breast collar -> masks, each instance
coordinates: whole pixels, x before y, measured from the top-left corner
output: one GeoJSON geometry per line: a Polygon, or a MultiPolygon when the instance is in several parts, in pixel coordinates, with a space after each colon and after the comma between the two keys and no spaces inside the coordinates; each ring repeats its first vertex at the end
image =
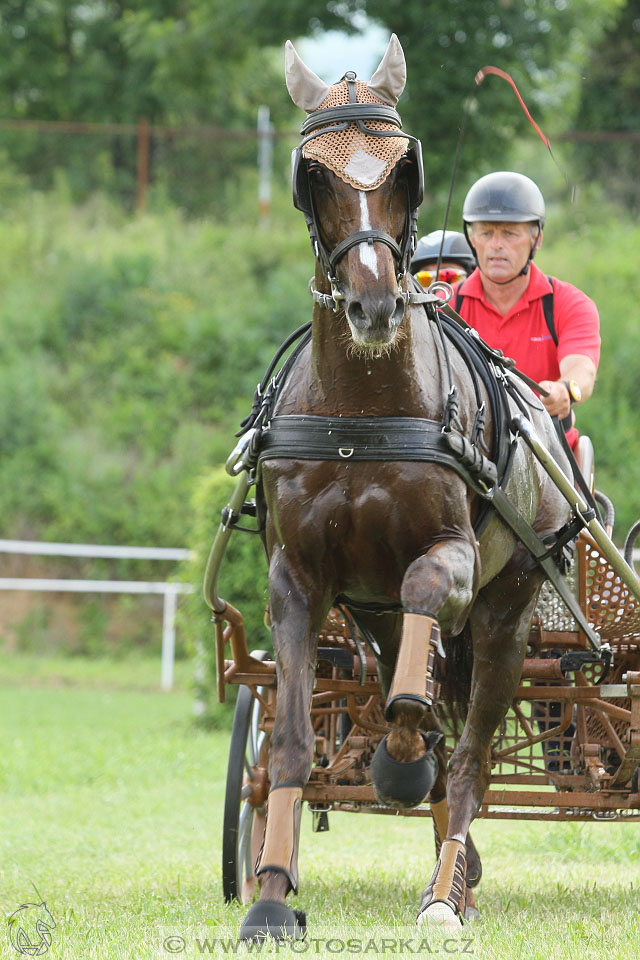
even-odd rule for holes
{"type": "MultiPolygon", "coordinates": [[[[247,423],[244,429],[252,434],[242,448],[250,448],[253,466],[259,470],[266,460],[293,459],[311,461],[396,461],[437,463],[450,468],[484,501],[473,525],[478,536],[488,523],[493,489],[506,485],[515,447],[509,429],[510,414],[507,393],[519,395],[502,370],[485,356],[480,346],[453,320],[441,314],[439,318],[446,337],[462,356],[471,374],[478,403],[476,418],[469,438],[454,426],[424,418],[400,417],[331,417],[312,415],[275,415],[274,411],[286,379],[308,339],[308,333],[287,361],[285,376],[277,382],[275,378],[262,393],[262,406],[247,423]],[[480,381],[485,385],[491,407],[494,440],[491,451],[486,449],[482,435],[485,412],[479,388],[480,381]]],[[[527,409],[520,398],[520,409],[527,409]]]]}

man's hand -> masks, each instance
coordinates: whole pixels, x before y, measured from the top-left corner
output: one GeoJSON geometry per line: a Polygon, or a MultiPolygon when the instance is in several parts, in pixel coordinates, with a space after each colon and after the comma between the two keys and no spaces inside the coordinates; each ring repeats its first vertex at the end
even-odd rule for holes
{"type": "Polygon", "coordinates": [[[569,414],[571,405],[568,389],[563,381],[552,381],[542,380],[539,385],[549,392],[549,396],[541,396],[541,399],[548,413],[552,416],[557,416],[562,420],[569,414]]]}

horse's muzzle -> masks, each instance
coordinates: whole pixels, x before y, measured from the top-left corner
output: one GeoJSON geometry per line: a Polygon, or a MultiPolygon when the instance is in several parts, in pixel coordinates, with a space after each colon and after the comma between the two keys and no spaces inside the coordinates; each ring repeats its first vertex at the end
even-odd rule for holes
{"type": "Polygon", "coordinates": [[[375,296],[365,292],[361,297],[352,299],[347,297],[345,311],[351,330],[353,338],[356,343],[373,347],[387,345],[391,343],[395,337],[397,329],[405,314],[405,300],[400,296],[394,297],[391,291],[382,296],[375,296]]]}

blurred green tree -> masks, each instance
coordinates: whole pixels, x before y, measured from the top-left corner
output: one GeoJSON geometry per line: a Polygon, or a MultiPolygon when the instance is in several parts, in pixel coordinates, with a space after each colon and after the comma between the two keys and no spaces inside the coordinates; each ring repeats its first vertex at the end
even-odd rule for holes
{"type": "MultiPolygon", "coordinates": [[[[152,123],[188,126],[207,123],[230,129],[253,128],[258,104],[267,103],[277,127],[290,124],[294,115],[282,78],[282,45],[286,39],[336,27],[358,31],[365,15],[397,33],[405,49],[409,77],[401,108],[406,127],[423,140],[427,174],[427,201],[446,190],[465,102],[470,97],[468,129],[461,160],[460,183],[505,163],[508,148],[516,138],[531,133],[508,85],[491,76],[478,91],[473,82],[477,69],[491,62],[512,73],[531,108],[542,121],[553,110],[555,131],[570,126],[577,102],[579,69],[623,0],[447,0],[346,0],[310,7],[305,0],[136,0],[73,2],[68,0],[5,0],[0,7],[0,117],[134,123],[143,115],[152,123]]],[[[100,186],[131,195],[135,172],[135,138],[112,135],[98,156],[95,139],[29,135],[4,133],[2,141],[12,160],[44,186],[51,182],[55,168],[72,169],[76,197],[100,186]]],[[[164,138],[152,143],[152,169],[167,170],[166,183],[203,181],[206,191],[231,180],[238,168],[254,162],[254,151],[241,141],[180,142],[164,138]]],[[[619,62],[632,40],[637,0],[626,5],[619,31],[632,31],[619,46],[615,34],[601,46],[591,84],[597,86],[597,73],[619,62]]],[[[607,98],[595,97],[602,110],[583,116],[602,127],[607,98]]],[[[173,197],[195,208],[193,199],[173,197]]]]}
{"type": "MultiPolygon", "coordinates": [[[[122,0],[118,2],[70,2],[66,0],[7,0],[0,5],[0,115],[5,118],[135,124],[142,115],[151,123],[187,126],[206,124],[234,129],[255,127],[257,106],[266,102],[277,125],[294,114],[282,78],[282,53],[273,49],[287,38],[309,32],[316,20],[303,2],[280,3],[276,9],[266,0],[240,0],[232,5],[225,0],[122,0]]],[[[2,133],[2,144],[15,164],[40,186],[50,186],[57,168],[65,168],[75,199],[83,199],[91,190],[102,186],[129,198],[134,194],[136,165],[136,137],[112,132],[101,144],[92,138],[19,132],[2,133]]],[[[181,141],[164,138],[152,142],[151,168],[165,168],[167,183],[187,182],[216,186],[234,177],[239,167],[255,164],[255,149],[242,140],[181,141]]],[[[324,10],[324,22],[328,27],[342,22],[337,14],[324,10]]],[[[195,209],[196,199],[182,195],[174,198],[195,209]]]]}
{"type": "MultiPolygon", "coordinates": [[[[582,86],[580,102],[575,121],[576,131],[606,131],[622,133],[632,131],[640,138],[640,75],[637,68],[640,58],[640,0],[627,0],[604,34],[601,41],[592,51],[588,73],[582,86]]],[[[612,138],[601,142],[582,143],[576,153],[576,159],[584,175],[605,185],[607,196],[620,201],[636,212],[640,207],[640,183],[637,176],[638,139],[616,140],[612,138]]]]}
{"type": "Polygon", "coordinates": [[[516,137],[533,135],[509,85],[494,77],[486,78],[479,90],[474,84],[475,73],[484,65],[494,64],[512,75],[533,114],[541,121],[552,114],[555,130],[571,123],[579,73],[591,47],[622,0],[449,0],[445,5],[437,0],[344,0],[341,6],[352,14],[362,11],[397,34],[403,46],[407,62],[408,84],[400,106],[405,127],[422,140],[428,195],[447,186],[466,100],[471,97],[466,135],[460,161],[459,181],[469,183],[471,177],[505,166],[509,148],[516,137]]]}
{"type": "MultiPolygon", "coordinates": [[[[266,90],[264,69],[273,55],[264,48],[282,43],[286,37],[307,33],[318,21],[306,4],[295,0],[275,4],[262,0],[240,0],[232,5],[225,0],[125,0],[105,2],[70,2],[66,0],[5,0],[0,7],[0,113],[12,117],[98,121],[134,122],[143,114],[152,122],[197,120],[228,125],[255,121],[255,90],[264,98],[266,90]]],[[[344,23],[339,15],[324,8],[321,22],[328,27],[344,23]]]]}

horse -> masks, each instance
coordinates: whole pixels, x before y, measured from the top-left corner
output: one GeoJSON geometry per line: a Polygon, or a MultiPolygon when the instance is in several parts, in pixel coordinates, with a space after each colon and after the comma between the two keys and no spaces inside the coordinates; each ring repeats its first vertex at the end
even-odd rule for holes
{"type": "MultiPolygon", "coordinates": [[[[476,910],[472,892],[481,875],[481,860],[468,832],[490,781],[492,737],[511,703],[520,678],[534,607],[545,574],[503,519],[486,506],[491,488],[488,451],[497,449],[499,425],[487,385],[438,323],[444,293],[419,293],[408,271],[423,183],[420,143],[403,131],[395,107],[406,81],[404,53],[394,34],[377,70],[366,84],[349,71],[337,84],[327,85],[305,65],[289,41],[285,53],[286,82],[293,101],[307,112],[301,145],[293,154],[294,204],[305,213],[316,258],[310,340],[296,358],[278,394],[261,457],[258,501],[268,558],[269,610],[276,664],[278,697],[269,758],[270,785],[264,841],[255,867],[261,892],[242,922],[242,938],[303,936],[305,918],[284,903],[289,892],[298,892],[297,858],[302,792],[312,769],[314,737],[309,714],[315,671],[317,636],[336,597],[352,608],[365,635],[374,639],[390,732],[373,759],[372,776],[379,799],[392,806],[413,806],[429,797],[438,842],[436,866],[420,901],[417,920],[457,932],[476,910]],[[471,643],[473,657],[466,722],[448,767],[429,683],[442,636],[449,651],[471,643]],[[442,451],[447,442],[481,464],[471,479],[442,451]]],[[[509,464],[502,481],[510,501],[541,539],[551,535],[566,521],[568,505],[528,449],[506,430],[509,464]]],[[[550,419],[533,391],[524,386],[521,391],[533,428],[568,476],[570,471],[550,419]]],[[[508,413],[521,408],[509,394],[508,413]]]]}

